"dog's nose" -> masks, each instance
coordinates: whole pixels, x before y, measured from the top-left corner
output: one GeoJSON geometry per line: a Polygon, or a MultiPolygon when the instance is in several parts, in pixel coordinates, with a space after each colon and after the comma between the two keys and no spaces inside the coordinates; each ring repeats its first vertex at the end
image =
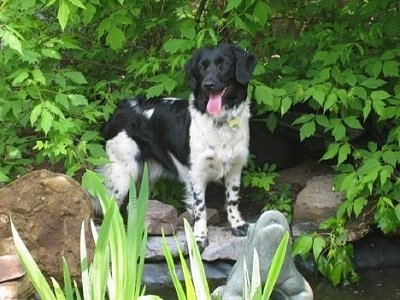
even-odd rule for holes
{"type": "Polygon", "coordinates": [[[207,90],[211,90],[213,89],[215,85],[214,82],[210,81],[204,81],[203,83],[203,87],[207,89],[207,90]]]}

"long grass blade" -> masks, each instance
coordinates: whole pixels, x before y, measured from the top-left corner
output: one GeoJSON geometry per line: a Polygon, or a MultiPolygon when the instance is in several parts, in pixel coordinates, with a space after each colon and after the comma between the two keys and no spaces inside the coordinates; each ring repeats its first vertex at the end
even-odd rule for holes
{"type": "Polygon", "coordinates": [[[66,299],[63,291],[57,281],[52,277],[51,276],[51,280],[53,285],[55,295],[57,300],[64,300],[66,299]]]}
{"type": "Polygon", "coordinates": [[[253,263],[252,274],[250,290],[250,299],[261,299],[262,290],[261,289],[260,267],[259,262],[259,257],[256,249],[254,247],[253,259],[253,263]]]}
{"type": "Polygon", "coordinates": [[[63,256],[62,258],[63,271],[64,287],[65,296],[67,300],[74,300],[73,295],[73,291],[71,281],[71,277],[68,265],[66,260],[63,256]]]}
{"type": "MultiPolygon", "coordinates": [[[[111,224],[114,213],[115,207],[117,205],[110,204],[110,206],[107,210],[107,212],[103,219],[97,239],[96,238],[96,233],[94,233],[94,239],[96,239],[96,243],[94,255],[92,264],[90,270],[90,280],[92,284],[92,295],[94,299],[104,299],[107,285],[107,281],[109,274],[109,253],[108,242],[111,224]]],[[[91,225],[92,229],[94,227],[91,225]]]]}
{"type": "MultiPolygon", "coordinates": [[[[176,292],[178,299],[179,300],[186,300],[186,297],[181,283],[177,275],[175,266],[173,258],[170,250],[167,245],[166,239],[164,233],[163,229],[162,231],[163,242],[162,247],[164,256],[166,260],[169,272],[176,292]]],[[[177,247],[179,252],[181,252],[181,250],[178,242],[176,240],[177,247]]]]}
{"type": "Polygon", "coordinates": [[[187,239],[189,252],[190,261],[192,277],[193,277],[193,282],[195,282],[195,288],[197,299],[211,299],[211,298],[207,281],[205,274],[204,268],[199,250],[196,243],[194,236],[188,221],[184,218],[184,224],[185,234],[187,239]]]}
{"type": "Polygon", "coordinates": [[[85,235],[85,231],[84,220],[82,223],[80,237],[80,248],[81,266],[81,270],[82,286],[83,296],[84,300],[91,300],[91,293],[89,277],[89,271],[87,255],[86,242],[85,235]]]}
{"type": "Polygon", "coordinates": [[[34,287],[39,296],[43,299],[50,300],[57,300],[53,292],[39,268],[23,242],[16,229],[12,221],[11,222],[11,229],[18,256],[26,271],[28,276],[34,287]]]}
{"type": "Polygon", "coordinates": [[[286,255],[289,239],[289,232],[286,232],[278,246],[274,256],[272,260],[271,264],[263,291],[263,299],[268,300],[272,293],[274,287],[279,277],[283,264],[286,255]]]}

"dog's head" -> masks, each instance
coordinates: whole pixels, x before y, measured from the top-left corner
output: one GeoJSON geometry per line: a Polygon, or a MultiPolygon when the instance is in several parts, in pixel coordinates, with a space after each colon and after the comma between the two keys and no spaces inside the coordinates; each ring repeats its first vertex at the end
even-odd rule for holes
{"type": "Polygon", "coordinates": [[[203,48],[196,50],[191,58],[186,64],[184,69],[188,78],[189,87],[193,91],[195,100],[194,106],[202,112],[206,112],[212,116],[217,116],[223,108],[232,108],[246,100],[247,92],[247,86],[256,63],[256,58],[242,49],[235,45],[229,44],[222,44],[218,46],[209,48],[203,48]]]}

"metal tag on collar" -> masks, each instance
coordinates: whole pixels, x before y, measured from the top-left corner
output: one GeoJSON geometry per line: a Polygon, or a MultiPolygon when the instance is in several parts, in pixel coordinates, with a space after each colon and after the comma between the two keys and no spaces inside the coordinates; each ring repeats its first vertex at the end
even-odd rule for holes
{"type": "Polygon", "coordinates": [[[240,123],[240,119],[237,117],[238,118],[229,119],[227,122],[229,126],[230,127],[235,129],[239,127],[240,123]]]}

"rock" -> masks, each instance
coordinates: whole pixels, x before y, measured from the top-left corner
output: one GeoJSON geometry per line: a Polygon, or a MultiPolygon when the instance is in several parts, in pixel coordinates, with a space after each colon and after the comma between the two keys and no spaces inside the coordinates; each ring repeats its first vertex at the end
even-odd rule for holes
{"type": "MultiPolygon", "coordinates": [[[[272,260],[278,245],[286,232],[291,232],[286,219],[283,214],[277,211],[265,211],[255,224],[250,226],[246,243],[228,278],[226,285],[219,288],[212,294],[214,298],[221,297],[222,300],[241,300],[243,296],[244,280],[244,268],[245,264],[248,272],[249,278],[252,278],[254,249],[257,251],[259,259],[259,268],[262,287],[264,285],[272,260]]],[[[277,299],[281,299],[296,300],[296,299],[309,300],[313,299],[313,293],[309,284],[296,268],[291,255],[291,244],[289,242],[282,268],[274,289],[274,294],[277,299]]]]}
{"type": "Polygon", "coordinates": [[[230,228],[218,227],[212,226],[208,226],[209,231],[208,234],[209,244],[204,250],[201,254],[201,256],[204,261],[227,260],[236,260],[243,248],[246,242],[247,237],[245,236],[238,237],[232,235],[230,228]]]}
{"type": "Polygon", "coordinates": [[[22,265],[20,264],[19,259],[17,255],[3,255],[1,256],[0,257],[0,283],[6,281],[8,281],[14,279],[19,278],[25,275],[25,271],[22,265]]]}
{"type": "Polygon", "coordinates": [[[23,277],[10,281],[0,283],[0,300],[13,300],[30,299],[34,299],[35,291],[27,276],[23,276],[23,277]]]}
{"type": "MultiPolygon", "coordinates": [[[[147,244],[146,259],[148,261],[153,261],[166,260],[164,255],[162,245],[163,247],[163,238],[160,236],[148,236],[147,244]]],[[[188,251],[185,233],[181,229],[172,236],[166,236],[165,239],[168,247],[173,257],[179,257],[178,245],[184,255],[188,255],[188,251]]]]}
{"type": "Polygon", "coordinates": [[[1,239],[0,244],[0,300],[5,300],[30,299],[34,295],[35,291],[27,276],[24,276],[25,272],[20,264],[17,256],[15,255],[16,251],[14,243],[12,237],[1,239]],[[10,270],[9,265],[5,267],[4,263],[8,260],[7,265],[10,261],[10,257],[14,266],[10,270]]]}
{"type": "MultiPolygon", "coordinates": [[[[62,283],[62,256],[67,260],[72,278],[74,280],[80,281],[80,233],[82,221],[89,221],[92,214],[92,209],[90,199],[77,182],[67,176],[44,170],[32,172],[18,179],[9,185],[0,189],[0,249],[7,247],[2,243],[11,236],[9,215],[11,217],[22,239],[45,276],[52,276],[62,283]]],[[[88,254],[91,258],[92,246],[89,231],[86,236],[88,243],[88,254]]]]}
{"type": "Polygon", "coordinates": [[[165,235],[171,235],[175,233],[178,225],[178,214],[176,209],[170,205],[168,205],[156,200],[148,200],[148,206],[146,218],[146,222],[147,230],[149,235],[162,235],[162,229],[165,235]]]}
{"type": "Polygon", "coordinates": [[[333,192],[333,186],[334,174],[327,174],[329,175],[314,176],[308,180],[305,187],[298,193],[293,209],[292,233],[294,237],[297,237],[317,230],[319,224],[328,218],[336,215],[337,209],[344,198],[342,194],[333,192]]]}
{"type": "MultiPolygon", "coordinates": [[[[297,196],[294,207],[293,218],[293,222],[292,229],[294,238],[295,237],[317,230],[319,224],[328,218],[336,216],[337,210],[344,198],[343,194],[333,191],[333,181],[335,175],[331,174],[330,175],[316,176],[310,179],[305,186],[297,196]]],[[[360,216],[357,218],[351,218],[347,223],[346,228],[348,231],[348,235],[347,239],[349,242],[358,240],[363,237],[368,233],[373,222],[373,208],[371,205],[367,205],[360,216]]]]}
{"type": "Polygon", "coordinates": [[[294,209],[293,219],[296,220],[307,221],[317,225],[321,222],[330,217],[336,215],[336,210],[344,198],[342,194],[333,191],[333,183],[334,175],[325,175],[323,176],[317,176],[312,178],[308,181],[306,186],[297,196],[296,203],[294,209]]]}
{"type": "MultiPolygon", "coordinates": [[[[203,261],[232,260],[232,261],[236,260],[246,241],[246,237],[237,237],[232,235],[230,228],[212,226],[208,226],[209,231],[208,236],[209,240],[209,244],[201,254],[203,261]]],[[[174,236],[166,236],[165,239],[173,257],[178,257],[178,244],[183,254],[187,256],[188,252],[186,237],[182,227],[181,226],[174,236]]],[[[163,240],[161,236],[149,236],[147,244],[146,260],[151,262],[165,260],[162,248],[163,240]]]]}

